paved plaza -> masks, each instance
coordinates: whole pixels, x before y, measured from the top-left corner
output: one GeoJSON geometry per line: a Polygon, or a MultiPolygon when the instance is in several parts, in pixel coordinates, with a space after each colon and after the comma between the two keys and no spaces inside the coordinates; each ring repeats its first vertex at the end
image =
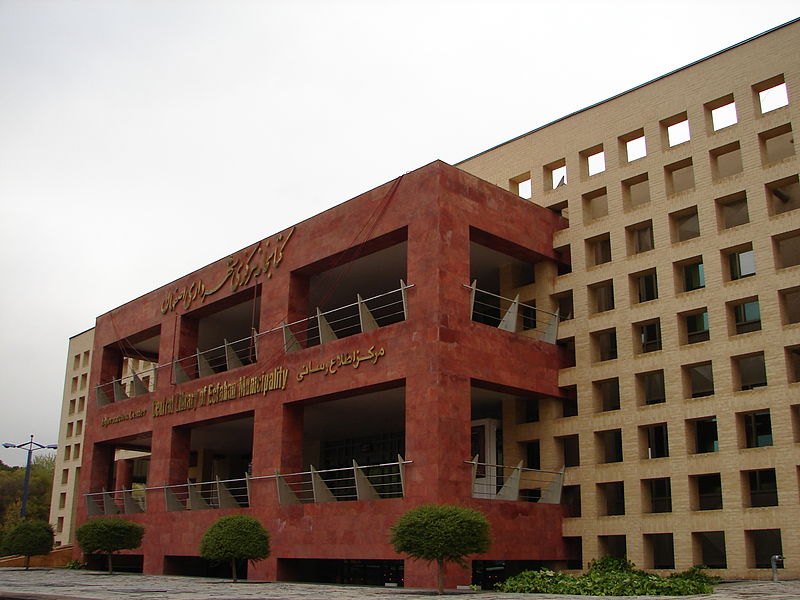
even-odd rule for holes
{"type": "MultiPolygon", "coordinates": [[[[407,589],[294,583],[233,583],[223,580],[205,578],[132,574],[115,574],[111,576],[100,572],[37,568],[28,571],[18,568],[0,568],[0,599],[12,600],[246,600],[364,600],[380,598],[384,600],[412,600],[425,598],[429,600],[436,595],[429,591],[407,589]]],[[[714,594],[681,598],[727,600],[800,600],[800,581],[773,582],[750,581],[719,584],[714,594]]],[[[447,595],[457,595],[460,600],[520,600],[524,598],[539,600],[586,600],[594,597],[533,594],[508,594],[488,592],[453,591],[447,595]]],[[[681,597],[660,596],[662,600],[681,597]]]]}

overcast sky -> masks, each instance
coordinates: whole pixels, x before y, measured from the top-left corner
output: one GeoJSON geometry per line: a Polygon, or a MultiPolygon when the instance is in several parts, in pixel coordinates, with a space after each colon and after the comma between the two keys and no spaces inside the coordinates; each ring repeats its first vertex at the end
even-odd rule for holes
{"type": "MultiPolygon", "coordinates": [[[[629,2],[389,1],[103,0],[0,0],[0,228],[2,292],[0,299],[0,442],[24,443],[32,432],[42,444],[56,443],[69,337],[92,327],[96,316],[242,247],[438,158],[452,163],[799,16],[797,0],[629,2]]],[[[9,464],[24,464],[24,451],[0,449],[0,459],[9,464]]]]}

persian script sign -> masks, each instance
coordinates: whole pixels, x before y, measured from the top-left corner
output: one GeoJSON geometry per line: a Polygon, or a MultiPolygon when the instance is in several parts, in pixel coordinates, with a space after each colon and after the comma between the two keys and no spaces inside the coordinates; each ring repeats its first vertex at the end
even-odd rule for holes
{"type": "Polygon", "coordinates": [[[165,314],[175,309],[180,302],[184,309],[188,310],[194,301],[204,302],[205,298],[218,292],[228,281],[232,292],[252,282],[250,281],[263,275],[268,279],[272,277],[272,269],[278,267],[283,259],[283,252],[295,229],[293,226],[288,232],[278,234],[274,239],[275,247],[270,251],[273,240],[258,242],[251,251],[244,250],[240,256],[233,255],[228,258],[226,275],[213,287],[207,287],[202,279],[195,280],[189,285],[170,291],[161,303],[161,313],[165,314]]]}
{"type": "Polygon", "coordinates": [[[376,350],[375,346],[371,346],[366,354],[362,355],[360,350],[356,350],[351,352],[337,355],[315,366],[310,361],[302,367],[296,378],[298,382],[302,382],[305,377],[310,374],[321,372],[325,375],[334,374],[338,372],[339,368],[346,366],[352,366],[352,368],[357,369],[361,363],[369,362],[370,364],[375,365],[381,357],[385,355],[385,351],[382,347],[376,350]]]}

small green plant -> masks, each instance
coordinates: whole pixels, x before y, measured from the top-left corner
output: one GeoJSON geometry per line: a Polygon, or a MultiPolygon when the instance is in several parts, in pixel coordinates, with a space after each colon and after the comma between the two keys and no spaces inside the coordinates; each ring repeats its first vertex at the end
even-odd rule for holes
{"type": "Polygon", "coordinates": [[[76,529],[76,539],[83,552],[87,554],[99,553],[107,555],[108,574],[113,574],[112,559],[112,554],[121,550],[138,548],[141,544],[144,532],[144,526],[119,518],[93,518],[76,529]]]}
{"type": "Polygon", "coordinates": [[[499,591],[517,593],[538,593],[606,596],[673,595],[687,595],[711,593],[714,585],[719,579],[704,572],[705,567],[695,566],[683,572],[664,577],[636,569],[634,563],[624,559],[605,557],[591,562],[587,573],[577,576],[545,569],[537,571],[525,571],[498,585],[499,591]]]}
{"type": "Polygon", "coordinates": [[[244,515],[229,515],[220,518],[206,531],[201,540],[200,553],[204,558],[217,562],[230,562],[233,582],[237,582],[236,560],[248,560],[252,562],[266,558],[270,553],[270,539],[269,534],[258,520],[252,517],[244,515]]]}
{"type": "Polygon", "coordinates": [[[65,569],[78,570],[85,568],[86,564],[76,559],[74,559],[65,564],[65,569]]]}
{"type": "Polygon", "coordinates": [[[10,530],[3,541],[3,545],[6,551],[12,554],[22,555],[26,557],[25,570],[29,569],[31,556],[48,554],[52,550],[54,537],[53,527],[45,521],[32,520],[30,521],[23,521],[10,530]]]}
{"type": "Polygon", "coordinates": [[[408,554],[412,558],[438,563],[438,593],[443,595],[445,562],[452,562],[466,568],[464,557],[470,554],[478,554],[486,552],[490,546],[489,523],[485,516],[476,510],[450,505],[423,505],[405,512],[391,529],[391,540],[396,552],[408,554]]]}

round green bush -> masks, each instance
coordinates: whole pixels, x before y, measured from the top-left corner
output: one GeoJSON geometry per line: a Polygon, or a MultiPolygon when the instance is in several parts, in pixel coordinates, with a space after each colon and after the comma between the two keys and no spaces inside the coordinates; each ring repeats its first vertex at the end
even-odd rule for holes
{"type": "Polygon", "coordinates": [[[53,546],[54,534],[52,526],[45,521],[31,520],[22,522],[9,531],[3,541],[4,550],[11,554],[26,556],[26,569],[28,569],[31,556],[44,555],[49,553],[53,546]]]}
{"type": "Polygon", "coordinates": [[[229,515],[219,519],[206,531],[201,540],[200,553],[204,558],[218,562],[230,562],[234,581],[237,581],[236,570],[236,560],[247,560],[254,562],[268,557],[270,553],[270,541],[269,534],[257,519],[244,515],[229,515]]]}

